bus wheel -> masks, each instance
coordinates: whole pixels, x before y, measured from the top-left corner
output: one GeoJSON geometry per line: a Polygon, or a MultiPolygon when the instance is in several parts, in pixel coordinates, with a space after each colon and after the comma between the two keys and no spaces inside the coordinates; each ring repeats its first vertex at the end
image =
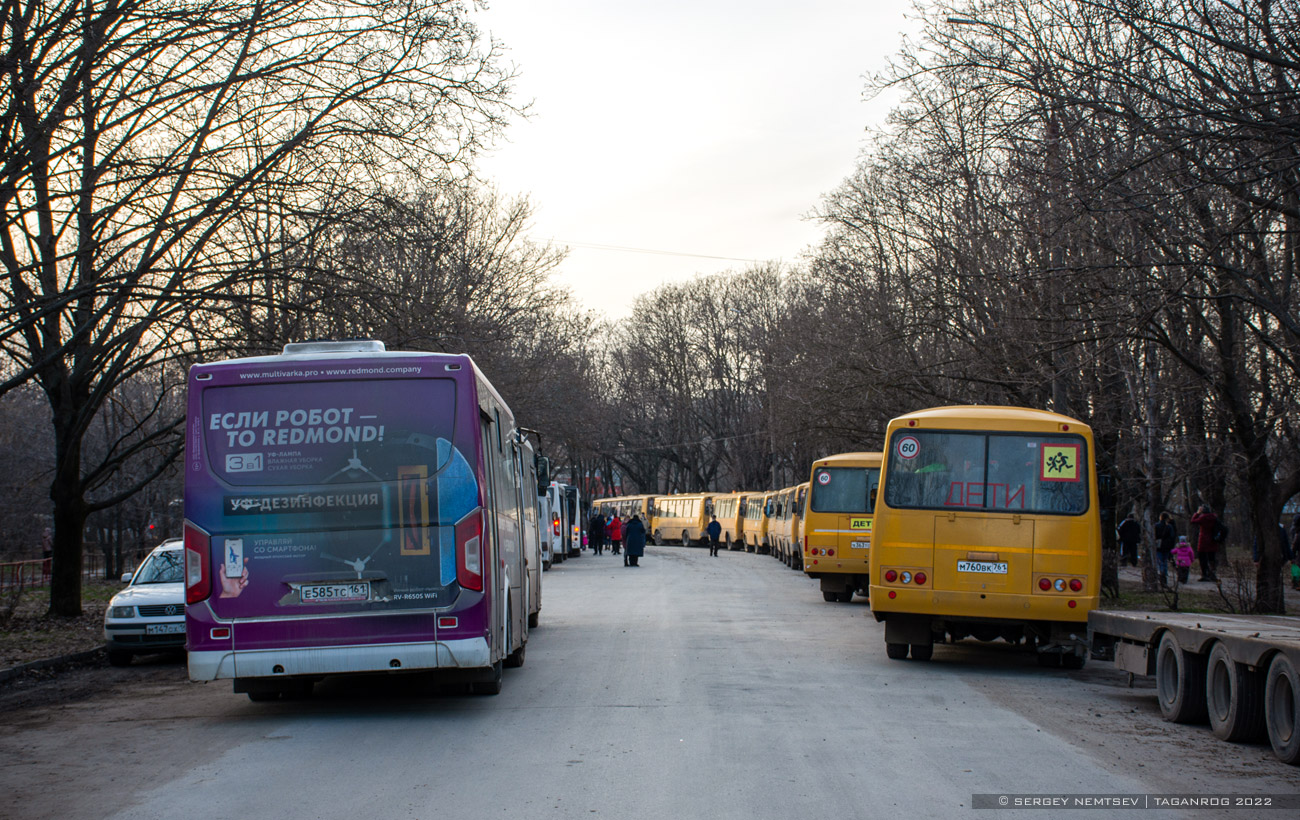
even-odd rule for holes
{"type": "MultiPolygon", "coordinates": [[[[825,602],[837,602],[840,598],[840,593],[832,591],[823,590],[823,598],[825,602]]],[[[893,644],[888,645],[893,647],[893,644]]]]}
{"type": "Polygon", "coordinates": [[[854,592],[851,587],[849,588],[839,594],[838,597],[839,602],[851,603],[853,598],[854,592]]]}
{"type": "Polygon", "coordinates": [[[539,612],[534,612],[529,614],[528,625],[530,629],[537,628],[539,624],[539,612]]]}
{"type": "Polygon", "coordinates": [[[933,644],[911,644],[911,658],[918,661],[928,661],[932,658],[933,650],[933,644]]]}
{"type": "Polygon", "coordinates": [[[1087,654],[1068,653],[1062,656],[1061,661],[1062,666],[1066,669],[1073,670],[1079,670],[1084,668],[1087,658],[1087,654]]]}
{"type": "Polygon", "coordinates": [[[660,530],[655,530],[652,536],[652,541],[654,545],[659,546],[663,545],[663,542],[660,530]]]}
{"type": "Polygon", "coordinates": [[[1209,653],[1206,674],[1206,696],[1208,716],[1212,731],[1218,738],[1231,742],[1256,741],[1265,734],[1264,716],[1264,680],[1233,660],[1222,642],[1216,642],[1209,653]]]}
{"type": "Polygon", "coordinates": [[[1286,655],[1278,654],[1273,659],[1267,671],[1265,694],[1265,718],[1269,739],[1275,755],[1284,763],[1292,765],[1300,764],[1300,694],[1300,677],[1295,666],[1286,655]]]}
{"type": "Polygon", "coordinates": [[[1205,661],[1203,657],[1183,650],[1172,632],[1166,632],[1162,636],[1157,649],[1156,676],[1158,702],[1165,720],[1180,723],[1194,723],[1206,721],[1207,713],[1205,698],[1205,661]]]}
{"type": "Polygon", "coordinates": [[[909,645],[905,643],[886,643],[886,650],[888,658],[896,660],[903,660],[907,658],[909,650],[909,645]]]}
{"type": "Polygon", "coordinates": [[[502,688],[502,676],[503,662],[497,661],[491,669],[490,676],[484,680],[473,682],[469,684],[469,693],[477,695],[496,695],[500,693],[502,688]]]}
{"type": "Polygon", "coordinates": [[[1043,668],[1059,668],[1062,663],[1062,655],[1057,652],[1038,651],[1036,658],[1038,665],[1043,668]]]}
{"type": "Polygon", "coordinates": [[[504,662],[504,666],[510,668],[519,668],[523,666],[525,662],[525,657],[526,643],[520,646],[506,657],[504,662]]]}
{"type": "Polygon", "coordinates": [[[681,538],[681,545],[684,547],[691,547],[691,540],[688,531],[683,531],[681,538]]]}

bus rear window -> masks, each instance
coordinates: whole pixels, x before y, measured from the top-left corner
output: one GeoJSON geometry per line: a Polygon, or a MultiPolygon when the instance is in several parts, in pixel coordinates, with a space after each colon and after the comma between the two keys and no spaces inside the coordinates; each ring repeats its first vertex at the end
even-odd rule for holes
{"type": "Polygon", "coordinates": [[[816,469],[813,473],[811,507],[813,512],[836,513],[872,513],[873,490],[879,485],[879,468],[853,467],[826,467],[816,469]]]}
{"type": "Polygon", "coordinates": [[[1079,436],[922,431],[906,430],[891,440],[884,498],[891,508],[964,509],[1081,515],[1088,510],[1088,456],[1084,439],[1079,436]]]}
{"type": "Polygon", "coordinates": [[[448,379],[375,380],[245,385],[205,389],[202,399],[203,436],[209,469],[227,483],[238,486],[295,486],[348,483],[359,484],[399,480],[403,467],[411,463],[411,450],[435,450],[437,439],[452,440],[456,389],[455,382],[448,379]]]}

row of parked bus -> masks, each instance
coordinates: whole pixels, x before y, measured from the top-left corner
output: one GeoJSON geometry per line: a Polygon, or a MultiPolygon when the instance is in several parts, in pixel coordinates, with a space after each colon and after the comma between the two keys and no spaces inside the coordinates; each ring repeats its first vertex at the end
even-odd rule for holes
{"type": "Polygon", "coordinates": [[[730,548],[770,554],[818,581],[826,602],[850,602],[855,594],[869,597],[876,620],[884,621],[888,657],[929,659],[934,643],[968,637],[1028,643],[1045,665],[1082,666],[1088,656],[1087,617],[1100,601],[1101,544],[1100,503],[1091,429],[1076,420],[1050,412],[1010,407],[947,407],[919,411],[896,418],[887,426],[884,451],[836,454],[814,461],[806,482],[774,491],[605,498],[592,502],[604,513],[640,514],[657,543],[700,544],[714,515],[722,526],[722,539],[730,548]]]}

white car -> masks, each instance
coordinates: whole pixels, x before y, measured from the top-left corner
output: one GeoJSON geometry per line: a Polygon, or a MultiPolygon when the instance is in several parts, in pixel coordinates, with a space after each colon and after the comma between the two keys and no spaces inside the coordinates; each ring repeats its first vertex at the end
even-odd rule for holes
{"type": "Polygon", "coordinates": [[[124,666],[130,663],[132,655],[178,649],[185,647],[185,603],[183,543],[179,538],[165,542],[154,548],[135,572],[122,576],[129,585],[113,597],[105,613],[104,628],[108,660],[112,666],[124,666]]]}

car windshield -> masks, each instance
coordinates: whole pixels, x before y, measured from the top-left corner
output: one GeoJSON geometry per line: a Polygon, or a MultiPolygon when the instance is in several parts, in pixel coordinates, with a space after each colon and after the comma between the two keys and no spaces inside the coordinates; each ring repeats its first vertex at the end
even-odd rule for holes
{"type": "Polygon", "coordinates": [[[145,561],[132,579],[132,584],[179,583],[183,581],[183,558],[181,550],[174,549],[153,552],[145,561]]]}

